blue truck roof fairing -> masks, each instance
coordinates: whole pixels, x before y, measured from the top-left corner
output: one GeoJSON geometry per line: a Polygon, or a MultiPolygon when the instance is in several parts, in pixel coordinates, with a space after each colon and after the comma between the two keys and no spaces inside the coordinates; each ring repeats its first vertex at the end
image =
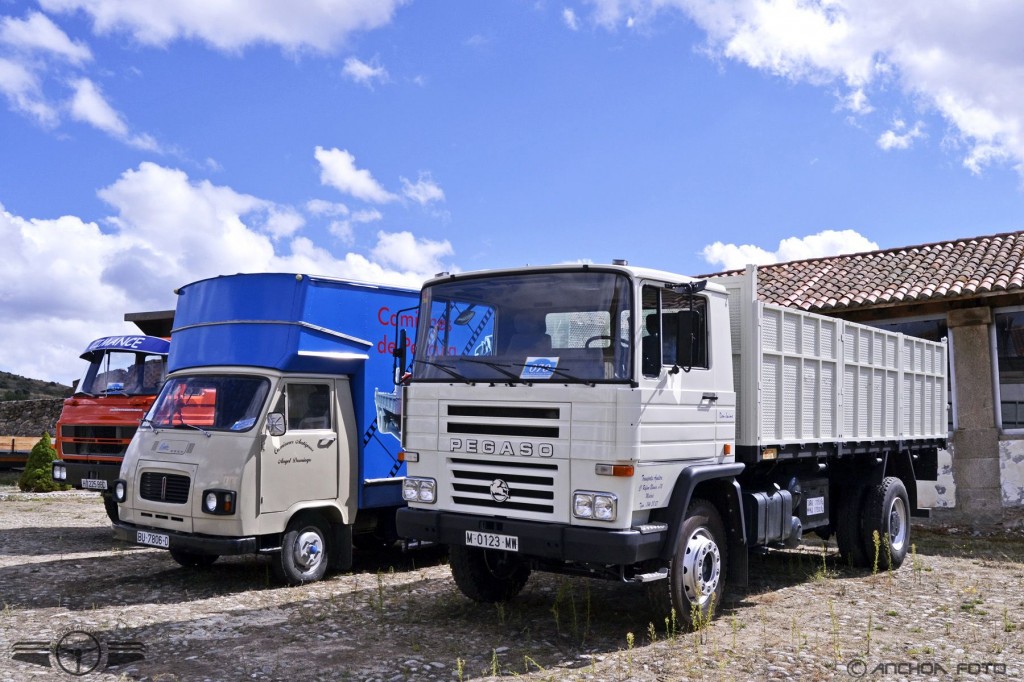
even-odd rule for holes
{"type": "Polygon", "coordinates": [[[392,374],[397,311],[418,306],[419,291],[308,275],[260,273],[231,275],[198,281],[180,288],[167,371],[216,366],[259,367],[300,374],[349,375],[359,433],[359,468],[358,507],[363,508],[404,505],[399,485],[365,485],[366,481],[392,481],[405,475],[405,464],[398,461],[400,442],[395,414],[397,397],[392,374]],[[393,393],[394,401],[386,400],[393,393]]]}
{"type": "Polygon", "coordinates": [[[168,372],[190,367],[223,365],[264,367],[288,372],[351,373],[358,364],[388,348],[395,338],[390,316],[399,309],[416,307],[419,293],[414,290],[305,275],[261,273],[224,276],[195,282],[180,288],[168,372]]]}

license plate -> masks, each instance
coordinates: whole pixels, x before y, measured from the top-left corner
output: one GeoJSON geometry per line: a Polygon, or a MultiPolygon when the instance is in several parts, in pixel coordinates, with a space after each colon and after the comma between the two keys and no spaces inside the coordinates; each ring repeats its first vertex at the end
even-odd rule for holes
{"type": "Polygon", "coordinates": [[[160,534],[143,531],[137,531],[137,543],[156,547],[169,548],[169,536],[164,534],[160,534]]]}
{"type": "Polygon", "coordinates": [[[108,488],[107,480],[97,479],[82,479],[81,482],[83,489],[96,490],[107,490],[108,488]]]}
{"type": "Polygon", "coordinates": [[[518,552],[518,537],[514,536],[491,533],[478,532],[474,531],[466,531],[466,545],[468,546],[514,552],[518,552]]]}

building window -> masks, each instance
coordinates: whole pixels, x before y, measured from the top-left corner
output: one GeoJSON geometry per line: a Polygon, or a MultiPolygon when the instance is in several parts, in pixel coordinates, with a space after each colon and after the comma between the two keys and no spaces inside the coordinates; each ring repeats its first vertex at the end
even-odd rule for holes
{"type": "Polygon", "coordinates": [[[1016,311],[995,314],[995,328],[1001,424],[1003,429],[1024,429],[1024,311],[1016,311]]]}

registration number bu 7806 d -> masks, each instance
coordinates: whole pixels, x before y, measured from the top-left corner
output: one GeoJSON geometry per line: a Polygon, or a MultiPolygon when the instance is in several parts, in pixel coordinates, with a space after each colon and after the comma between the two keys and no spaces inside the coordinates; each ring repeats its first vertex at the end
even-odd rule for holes
{"type": "Polygon", "coordinates": [[[137,531],[137,543],[156,547],[169,548],[169,536],[165,534],[161,534],[144,531],[137,531]]]}
{"type": "Polygon", "coordinates": [[[518,540],[517,536],[472,531],[466,530],[466,546],[514,552],[518,552],[518,540]]]}

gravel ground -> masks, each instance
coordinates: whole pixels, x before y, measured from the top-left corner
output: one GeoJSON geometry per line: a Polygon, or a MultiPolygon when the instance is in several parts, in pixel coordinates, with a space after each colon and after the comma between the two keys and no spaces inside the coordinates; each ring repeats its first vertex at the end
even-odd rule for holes
{"type": "Polygon", "coordinates": [[[640,589],[600,581],[536,574],[518,598],[500,606],[472,604],[457,591],[440,550],[358,552],[354,571],[292,589],[275,585],[266,563],[254,558],[224,558],[207,570],[180,569],[164,551],[121,546],[114,542],[98,496],[92,493],[19,494],[10,485],[0,487],[0,680],[75,679],[50,661],[75,669],[74,646],[61,646],[59,658],[48,651],[54,643],[79,646],[86,680],[461,680],[516,677],[532,680],[845,680],[1024,680],[1024,533],[1000,528],[981,533],[934,525],[915,528],[916,550],[899,571],[874,573],[841,567],[834,545],[811,540],[800,549],[751,558],[751,586],[728,596],[721,615],[700,632],[680,633],[665,614],[663,605],[640,589]],[[98,641],[102,659],[89,651],[98,641]]]}

